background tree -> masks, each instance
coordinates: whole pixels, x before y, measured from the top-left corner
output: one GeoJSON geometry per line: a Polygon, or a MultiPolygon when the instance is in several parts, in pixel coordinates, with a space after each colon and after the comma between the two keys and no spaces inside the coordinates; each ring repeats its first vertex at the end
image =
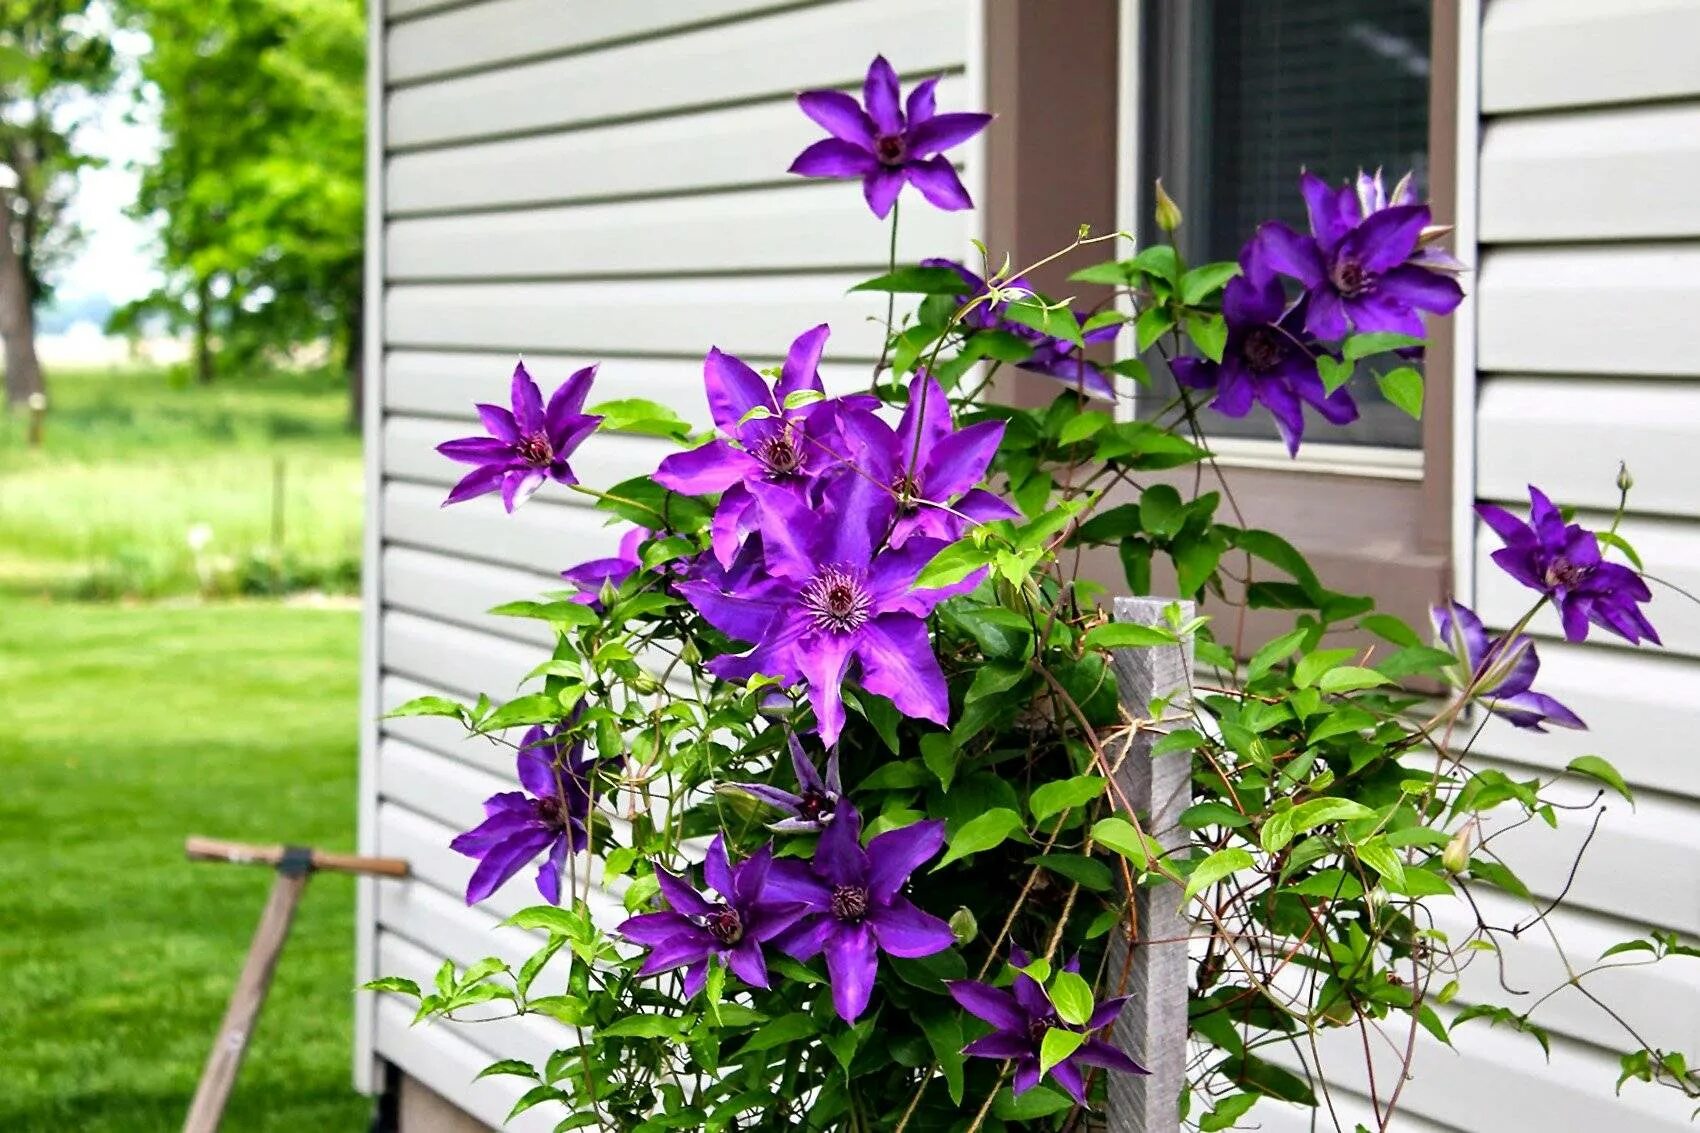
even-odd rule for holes
{"type": "Polygon", "coordinates": [[[193,335],[198,379],[276,359],[307,343],[325,343],[348,370],[356,400],[359,389],[364,152],[364,15],[359,0],[124,0],[124,8],[153,44],[141,61],[145,98],[157,101],[162,144],[158,161],[143,171],[134,215],[158,222],[162,286],[116,316],[121,328],[151,315],[193,335]]]}
{"type": "Polygon", "coordinates": [[[34,342],[34,307],[48,295],[53,271],[67,259],[80,235],[67,215],[78,169],[94,160],[78,151],[76,135],[97,108],[95,97],[110,87],[115,77],[114,58],[106,24],[92,0],[0,0],[0,342],[3,346],[7,403],[17,406],[45,388],[34,342]]]}

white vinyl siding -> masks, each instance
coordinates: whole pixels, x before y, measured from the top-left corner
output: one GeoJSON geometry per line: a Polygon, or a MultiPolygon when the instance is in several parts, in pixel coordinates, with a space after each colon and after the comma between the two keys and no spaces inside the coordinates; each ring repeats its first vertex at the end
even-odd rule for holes
{"type": "MultiPolygon", "coordinates": [[[[834,327],[823,372],[830,387],[851,389],[879,351],[884,301],[845,290],[885,266],[886,227],[869,215],[857,184],[813,183],[784,173],[794,155],[824,133],[794,107],[795,91],[814,86],[858,87],[869,58],[884,52],[907,80],[941,74],[940,106],[961,109],[980,102],[969,67],[978,21],[974,0],[621,0],[391,0],[374,4],[375,136],[370,303],[375,304],[367,439],[373,535],[368,551],[366,684],[373,714],[420,694],[508,696],[551,645],[546,627],[487,614],[490,606],[559,586],[559,569],[612,552],[621,532],[580,497],[551,485],[511,517],[490,497],[445,509],[440,502],[462,469],[434,454],[437,442],[477,431],[473,401],[504,401],[513,360],[521,355],[546,392],[580,365],[602,362],[592,401],[650,397],[705,425],[700,358],[715,344],[763,366],[778,361],[795,335],[824,320],[834,327]]],[[[457,724],[416,718],[370,725],[363,749],[362,845],[412,862],[412,880],[367,888],[361,901],[361,978],[395,973],[426,982],[445,956],[464,964],[494,954],[518,965],[535,942],[498,921],[537,899],[529,869],[475,910],[461,899],[474,862],[447,849],[450,838],[480,821],[482,799],[513,784],[512,749],[463,739],[457,724]]],[[[504,1056],[541,1060],[572,1036],[549,1021],[410,1027],[404,1005],[387,999],[361,1008],[357,1076],[370,1088],[372,1057],[395,1064],[482,1121],[498,1125],[524,1086],[518,1078],[472,1081],[481,1067],[504,1056]]],[[[610,436],[590,439],[573,462],[588,485],[605,486],[652,469],[667,447],[651,439],[610,436]]],[[[899,255],[967,253],[975,217],[906,207],[899,255]]],[[[548,1105],[514,1120],[519,1131],[549,1130],[562,1114],[548,1105]]],[[[975,191],[978,149],[967,146],[965,181],[975,191]]],[[[613,920],[619,901],[599,892],[593,901],[613,920]]]]}

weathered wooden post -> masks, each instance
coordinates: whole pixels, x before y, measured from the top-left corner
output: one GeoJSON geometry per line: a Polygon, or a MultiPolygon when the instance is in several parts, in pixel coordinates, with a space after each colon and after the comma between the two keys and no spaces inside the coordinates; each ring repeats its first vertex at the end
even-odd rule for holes
{"type": "MultiPolygon", "coordinates": [[[[1178,1133],[1178,1100],[1184,1079],[1188,1037],[1189,922],[1181,913],[1182,892],[1178,886],[1166,884],[1140,888],[1134,898],[1138,929],[1137,938],[1130,942],[1122,931],[1112,934],[1111,972],[1132,971],[1128,990],[1133,998],[1114,1028],[1115,1042],[1150,1073],[1146,1076],[1113,1074],[1109,1079],[1108,1127],[1111,1133],[1178,1133]]],[[[1186,845],[1186,834],[1178,819],[1191,800],[1189,759],[1181,753],[1153,760],[1149,752],[1159,734],[1140,730],[1119,753],[1118,786],[1142,817],[1144,830],[1170,851],[1186,845]]],[[[1193,649],[1189,641],[1181,645],[1119,649],[1113,657],[1123,702],[1136,719],[1145,717],[1152,699],[1186,693],[1191,683],[1193,649]]],[[[1115,620],[1144,625],[1163,625],[1167,601],[1151,598],[1118,598],[1114,605],[1115,620]]],[[[1192,603],[1179,603],[1185,620],[1194,615],[1192,603]]]]}

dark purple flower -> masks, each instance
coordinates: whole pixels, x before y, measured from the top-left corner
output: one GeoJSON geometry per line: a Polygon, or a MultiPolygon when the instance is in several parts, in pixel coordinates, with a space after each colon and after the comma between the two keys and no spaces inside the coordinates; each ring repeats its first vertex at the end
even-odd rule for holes
{"type": "Polygon", "coordinates": [[[719,586],[705,580],[681,584],[681,592],[713,626],[736,638],[757,643],[747,656],[724,655],[709,662],[710,671],[728,680],[746,680],[760,672],[790,685],[805,680],[824,744],[835,744],[844,722],[842,685],[855,669],[864,688],[890,699],[904,715],[948,724],[948,690],[928,637],[926,619],[938,602],[979,582],[974,576],[952,588],[916,591],[913,584],[923,568],[945,544],[933,539],[912,538],[901,549],[876,548],[876,537],[890,513],[889,499],[862,476],[848,476],[834,507],[815,509],[784,488],[762,483],[751,484],[767,571],[719,586]]]}
{"type": "Polygon", "coordinates": [[[556,390],[545,407],[538,387],[521,363],[516,366],[512,380],[512,409],[478,403],[477,411],[490,436],[459,438],[439,445],[437,451],[450,459],[478,466],[455,485],[443,506],[500,490],[507,512],[529,498],[547,478],[569,486],[579,481],[566,460],[603,419],[582,413],[596,370],[595,365],[577,371],[556,390]]]}
{"type": "Polygon", "coordinates": [[[1590,622],[1638,645],[1644,639],[1660,644],[1659,637],[1638,606],[1651,600],[1651,592],[1639,574],[1624,565],[1604,561],[1596,534],[1576,524],[1568,524],[1546,495],[1531,485],[1531,520],[1527,524],[1496,504],[1478,504],[1475,511],[1506,543],[1492,555],[1494,561],[1514,579],[1552,599],[1558,610],[1566,638],[1572,642],[1585,641],[1590,622]]]}
{"type": "MultiPolygon", "coordinates": [[[[653,477],[661,486],[689,495],[722,493],[712,524],[713,546],[722,564],[729,564],[744,536],[752,529],[750,484],[759,482],[784,486],[799,494],[806,493],[817,475],[842,460],[843,442],[837,431],[840,404],[818,400],[786,409],[785,399],[800,393],[825,394],[818,366],[830,328],[822,323],[794,340],[774,386],[740,359],[713,348],[705,360],[704,373],[708,404],[720,437],[698,448],[666,457],[653,477]]],[[[870,399],[856,398],[848,402],[857,406],[870,399]]]]}
{"type": "Polygon", "coordinates": [[[1577,730],[1587,727],[1580,718],[1554,698],[1532,691],[1531,686],[1539,671],[1539,660],[1532,639],[1522,633],[1509,640],[1503,636],[1490,639],[1479,617],[1467,607],[1455,601],[1433,607],[1431,614],[1441,645],[1459,658],[1463,685],[1490,711],[1503,717],[1517,727],[1544,732],[1543,722],[1577,730]]]}
{"type": "Polygon", "coordinates": [[[1413,261],[1431,216],[1427,206],[1394,203],[1365,215],[1353,184],[1337,191],[1308,171],[1300,181],[1309,210],[1311,234],[1306,236],[1275,220],[1261,225],[1254,240],[1261,263],[1273,271],[1299,280],[1310,297],[1305,326],[1317,337],[1330,340],[1344,337],[1350,329],[1360,332],[1393,332],[1420,337],[1424,328],[1418,310],[1446,314],[1458,306],[1463,294],[1455,278],[1413,261]]]}
{"type": "Polygon", "coordinates": [[[910,92],[906,104],[901,106],[898,74],[883,56],[876,56],[867,73],[862,104],[849,94],[833,90],[811,90],[797,96],[802,111],[833,135],[806,148],[791,165],[790,172],[813,177],[862,178],[866,202],[879,219],[889,214],[905,181],[915,186],[930,203],[946,211],[972,208],[972,200],[943,152],[976,136],[992,119],[984,113],[935,113],[936,78],[923,81],[910,92]]]}
{"type": "MultiPolygon", "coordinates": [[[[996,1029],[968,1044],[963,1053],[973,1056],[1015,1061],[1013,1092],[1018,1095],[1038,1085],[1041,1079],[1041,1045],[1047,1030],[1058,1029],[1090,1034],[1112,1024],[1129,997],[1112,998],[1099,1004],[1084,1027],[1063,1022],[1042,985],[1018,969],[1011,990],[1004,990],[979,981],[960,980],[949,984],[950,993],[959,1005],[996,1029]]],[[[1135,1074],[1148,1073],[1123,1052],[1102,1039],[1088,1038],[1076,1051],[1050,1069],[1050,1076],[1083,1106],[1087,1103],[1082,1066],[1093,1066],[1135,1074]]],[[[1020,948],[1012,948],[1011,964],[1019,969],[1029,967],[1030,959],[1020,948]]],[[[1079,971],[1077,958],[1064,966],[1067,971],[1079,971]]]]}
{"type": "Polygon", "coordinates": [[[784,819],[768,824],[770,831],[795,833],[820,831],[831,821],[843,796],[836,746],[829,752],[824,779],[805,753],[795,734],[788,734],[787,738],[798,788],[795,793],[765,784],[753,783],[728,784],[726,789],[739,791],[752,796],[788,816],[784,819]]]}
{"type": "Polygon", "coordinates": [[[911,536],[924,536],[949,542],[959,538],[968,520],[981,521],[1015,517],[1020,513],[995,495],[975,486],[983,480],[1006,427],[1002,421],[985,421],[957,431],[952,421],[949,401],[939,383],[919,372],[910,382],[908,402],[896,430],[871,412],[847,414],[843,427],[855,450],[855,467],[843,475],[871,477],[876,484],[888,486],[894,509],[894,522],[887,541],[892,548],[902,547],[911,536]]]}
{"type": "MultiPolygon", "coordinates": [[[[1385,208],[1420,204],[1414,185],[1414,175],[1407,171],[1390,193],[1385,189],[1380,169],[1370,175],[1360,170],[1355,187],[1360,217],[1364,218],[1385,208]]],[[[1427,229],[1419,241],[1419,247],[1410,262],[1434,271],[1453,274],[1466,270],[1466,266],[1441,247],[1429,241],[1430,236],[1438,238],[1451,230],[1447,227],[1427,229]]],[[[1407,351],[1421,348],[1406,348],[1401,354],[1408,357],[1407,351]]],[[[1353,192],[1352,188],[1342,188],[1341,193],[1353,192]]]]}
{"type": "Polygon", "coordinates": [[[549,903],[558,904],[567,855],[588,847],[588,820],[595,787],[593,779],[599,760],[585,758],[583,742],[574,741],[568,747],[562,729],[535,726],[524,735],[517,757],[517,772],[523,790],[501,792],[484,801],[486,819],[479,826],[453,839],[451,849],[481,861],[468,882],[466,899],[469,906],[485,899],[540,853],[548,854],[535,877],[539,892],[549,903]]]}
{"type": "Polygon", "coordinates": [[[634,527],[622,537],[615,556],[587,561],[561,572],[561,577],[576,586],[579,592],[572,597],[573,602],[599,608],[604,587],[617,588],[641,567],[638,550],[642,542],[653,534],[647,528],[634,527]]]}
{"type": "Polygon", "coordinates": [[[685,967],[684,992],[692,999],[704,988],[710,959],[715,958],[747,984],[761,989],[770,986],[762,945],[790,927],[807,909],[801,904],[772,897],[768,884],[773,855],[770,844],[735,866],[731,862],[722,837],[717,835],[710,847],[704,865],[705,880],[721,899],[712,901],[681,878],[657,866],[654,872],[669,909],[628,918],[617,929],[625,938],[651,948],[637,974],[647,976],[685,967]]]}
{"type": "Polygon", "coordinates": [[[822,835],[809,865],[787,860],[775,864],[768,889],[776,898],[801,902],[806,910],[802,918],[775,940],[775,946],[802,962],[824,952],[835,1006],[841,1018],[852,1023],[865,1012],[877,976],[879,952],[902,958],[922,958],[947,950],[956,942],[948,923],[921,910],[900,893],[912,873],[941,849],[945,831],[943,822],[926,821],[876,835],[864,850],[860,842],[861,818],[854,808],[845,804],[822,835]]]}
{"type": "MultiPolygon", "coordinates": [[[[1116,397],[1113,380],[1071,340],[1050,336],[1034,328],[1006,319],[1007,300],[993,300],[976,305],[965,317],[962,324],[972,330],[997,330],[1022,339],[1031,349],[1031,355],[1016,364],[1018,368],[1054,378],[1084,394],[1110,400],[1116,397]]],[[[954,297],[958,308],[988,293],[987,282],[958,261],[945,258],[930,258],[922,261],[922,266],[947,268],[961,276],[965,286],[964,293],[954,297]]],[[[1120,330],[1120,324],[1110,324],[1082,333],[1085,345],[1112,341],[1120,330]]],[[[1033,294],[1033,290],[1024,277],[1016,276],[1000,284],[1000,290],[1016,295],[1033,294]]],[[[1088,317],[1076,310],[1075,317],[1083,329],[1088,317]]]]}
{"type": "Polygon", "coordinates": [[[1343,386],[1329,394],[1319,376],[1316,358],[1324,349],[1305,332],[1304,299],[1288,310],[1280,283],[1273,275],[1255,270],[1250,251],[1242,256],[1243,273],[1227,282],[1223,295],[1223,312],[1228,331],[1221,363],[1193,357],[1176,357],[1170,366],[1178,382],[1185,387],[1216,391],[1210,407],[1228,417],[1243,417],[1255,402],[1268,409],[1291,455],[1296,454],[1304,433],[1303,405],[1308,403],[1330,423],[1345,424],[1358,418],[1358,407],[1343,386]]]}

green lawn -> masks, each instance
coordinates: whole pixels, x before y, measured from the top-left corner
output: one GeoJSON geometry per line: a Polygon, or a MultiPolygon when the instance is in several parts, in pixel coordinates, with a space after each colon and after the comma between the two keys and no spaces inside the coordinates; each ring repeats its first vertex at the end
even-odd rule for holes
{"type": "Polygon", "coordinates": [[[147,597],[181,593],[248,594],[305,588],[350,591],[357,583],[362,503],[359,437],[347,428],[347,397],[339,376],[321,374],[274,374],[201,387],[174,384],[159,370],[56,372],[50,376],[51,407],[42,449],[26,447],[22,414],[0,415],[0,592],[86,598],[147,597]],[[211,537],[197,554],[189,542],[196,527],[211,537]]]}
{"type": "MultiPolygon", "coordinates": [[[[245,603],[181,606],[50,605],[0,598],[0,984],[0,1130],[23,1133],[173,1130],[178,1128],[272,879],[264,868],[188,863],[181,852],[187,833],[352,848],[354,836],[358,616],[350,611],[245,603]]],[[[351,1092],[352,881],[326,874],[310,884],[229,1111],[226,1130],[294,1132],[364,1130],[371,1105],[351,1092]]]]}

